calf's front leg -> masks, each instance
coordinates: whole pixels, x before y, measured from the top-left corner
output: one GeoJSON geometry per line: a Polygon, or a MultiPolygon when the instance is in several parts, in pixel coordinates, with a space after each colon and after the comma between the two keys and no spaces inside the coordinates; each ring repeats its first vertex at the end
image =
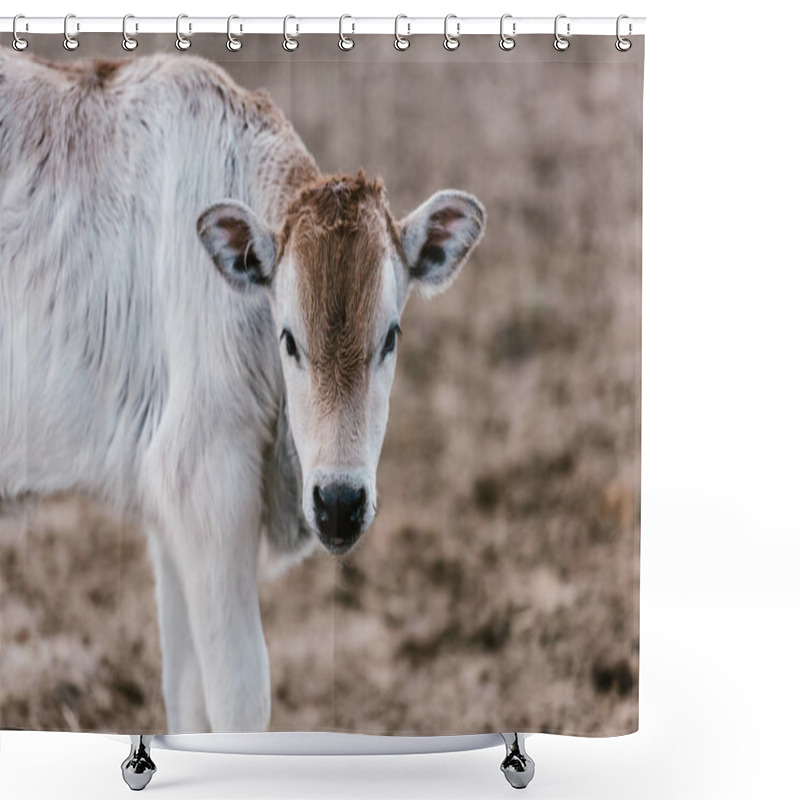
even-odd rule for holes
{"type": "Polygon", "coordinates": [[[230,439],[197,460],[191,481],[179,491],[162,493],[163,502],[164,532],[181,590],[201,677],[207,718],[213,732],[247,732],[268,730],[270,716],[270,681],[269,660],[260,615],[257,581],[257,559],[260,513],[259,474],[252,471],[252,461],[230,457],[238,451],[230,439]]]}
{"type": "Polygon", "coordinates": [[[201,671],[190,626],[189,616],[180,575],[161,531],[153,527],[148,530],[149,547],[155,575],[162,663],[162,684],[169,733],[201,733],[210,731],[206,710],[201,671]]]}

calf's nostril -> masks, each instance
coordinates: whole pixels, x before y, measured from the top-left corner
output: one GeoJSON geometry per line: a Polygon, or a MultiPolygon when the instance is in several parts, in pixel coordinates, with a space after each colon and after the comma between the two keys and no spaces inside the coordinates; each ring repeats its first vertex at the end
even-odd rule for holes
{"type": "Polygon", "coordinates": [[[350,521],[355,522],[360,521],[360,518],[363,513],[366,496],[366,491],[360,487],[351,506],[350,515],[350,521]]]}
{"type": "Polygon", "coordinates": [[[318,519],[323,522],[328,520],[328,515],[325,502],[319,486],[315,486],[313,490],[313,497],[315,513],[318,519]]]}

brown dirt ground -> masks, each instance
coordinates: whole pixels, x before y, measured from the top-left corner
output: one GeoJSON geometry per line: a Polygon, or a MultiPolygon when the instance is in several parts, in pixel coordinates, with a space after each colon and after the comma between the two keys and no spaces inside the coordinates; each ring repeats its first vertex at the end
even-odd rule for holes
{"type": "MultiPolygon", "coordinates": [[[[251,60],[268,48],[248,40],[242,59],[225,61],[238,82],[268,88],[327,171],[364,169],[384,177],[396,217],[447,185],[475,192],[488,209],[488,234],[450,292],[429,302],[413,298],[406,312],[387,436],[378,475],[379,513],[370,533],[341,561],[321,552],[261,588],[261,606],[273,673],[273,730],[343,730],[367,733],[452,734],[503,730],[546,731],[597,735],[629,732],[637,727],[640,347],[640,139],[638,70],[621,66],[608,39],[582,47],[601,61],[554,60],[548,53],[521,73],[502,58],[493,36],[491,45],[474,43],[475,60],[455,62],[436,41],[428,63],[382,64],[365,40],[357,43],[355,60],[319,63],[251,60]]],[[[144,732],[165,730],[153,579],[142,532],[81,497],[51,499],[26,516],[0,519],[0,717],[3,727],[144,732]]],[[[118,37],[110,37],[96,54],[118,54],[118,37]]],[[[229,58],[217,39],[207,54],[229,58]]],[[[170,38],[139,50],[168,50],[170,38]]]]}

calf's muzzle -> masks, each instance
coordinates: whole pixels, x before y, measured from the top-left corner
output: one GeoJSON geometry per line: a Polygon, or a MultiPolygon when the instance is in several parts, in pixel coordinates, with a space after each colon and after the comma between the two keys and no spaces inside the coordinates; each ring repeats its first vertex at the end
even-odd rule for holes
{"type": "Polygon", "coordinates": [[[320,540],[329,551],[338,554],[346,552],[355,544],[362,532],[366,507],[366,490],[362,487],[355,487],[349,484],[336,482],[324,486],[316,485],[313,490],[314,513],[320,540]]]}

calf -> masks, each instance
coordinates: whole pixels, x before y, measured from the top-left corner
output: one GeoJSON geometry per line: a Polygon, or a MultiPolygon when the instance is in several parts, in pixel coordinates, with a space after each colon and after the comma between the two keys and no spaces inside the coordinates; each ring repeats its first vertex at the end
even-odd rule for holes
{"type": "Polygon", "coordinates": [[[268,728],[270,712],[269,664],[258,605],[256,558],[263,529],[278,568],[309,554],[318,543],[337,555],[350,549],[373,521],[376,503],[375,474],[386,427],[403,308],[413,287],[430,296],[451,284],[484,231],[484,209],[474,196],[454,190],[439,191],[398,223],[390,213],[382,184],[362,175],[322,175],[295,131],[265,93],[245,91],[209,61],[182,56],[51,64],[0,49],[0,499],[78,490],[101,498],[143,524],[155,569],[168,731],[254,731],[268,728]]]}

